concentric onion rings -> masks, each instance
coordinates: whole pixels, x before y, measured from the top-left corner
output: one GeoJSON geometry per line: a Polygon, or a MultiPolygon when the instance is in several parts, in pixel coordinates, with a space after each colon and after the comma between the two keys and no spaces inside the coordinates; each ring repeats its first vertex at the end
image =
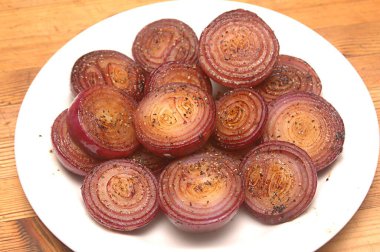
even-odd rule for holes
{"type": "Polygon", "coordinates": [[[132,48],[132,53],[135,60],[142,65],[147,72],[151,72],[165,62],[173,61],[195,63],[197,59],[198,45],[198,39],[195,33],[190,26],[179,20],[175,19],[161,19],[147,25],[141,30],[139,32],[135,38],[132,48]]]}
{"type": "Polygon", "coordinates": [[[169,83],[183,83],[192,84],[197,86],[211,94],[212,94],[212,86],[209,78],[197,64],[192,64],[176,62],[168,62],[163,64],[153,71],[150,75],[148,79],[144,88],[144,92],[145,94],[159,87],[169,83]]]}
{"type": "Polygon", "coordinates": [[[70,134],[75,141],[79,145],[90,154],[97,158],[104,159],[108,159],[126,157],[135,151],[139,145],[136,136],[133,121],[133,117],[137,106],[135,100],[118,89],[110,86],[93,86],[81,92],[72,103],[68,110],[68,129],[70,134]]]}
{"type": "Polygon", "coordinates": [[[267,118],[268,113],[266,104],[260,95],[251,89],[245,88],[241,88],[237,89],[234,89],[228,92],[216,101],[216,110],[217,114],[215,131],[213,137],[217,145],[225,149],[235,150],[248,148],[250,146],[262,135],[267,118]]]}
{"type": "Polygon", "coordinates": [[[67,123],[67,109],[62,112],[58,116],[55,120],[52,126],[51,133],[51,137],[53,149],[56,156],[62,165],[68,170],[76,174],[81,176],[85,176],[89,172],[96,166],[102,162],[89,155],[79,147],[71,137],[68,132],[67,123]]]}
{"type": "Polygon", "coordinates": [[[159,187],[159,203],[163,211],[175,226],[185,231],[198,232],[211,231],[221,227],[229,222],[237,212],[239,207],[244,200],[241,177],[235,172],[238,168],[235,161],[227,157],[218,157],[205,154],[195,154],[190,156],[174,161],[168,165],[160,176],[159,187]]]}
{"type": "Polygon", "coordinates": [[[208,76],[216,82],[220,84],[231,88],[255,86],[265,79],[270,74],[279,55],[279,44],[274,33],[268,25],[259,17],[255,13],[245,10],[239,9],[223,13],[211,22],[203,31],[200,38],[199,47],[199,64],[208,76]]]}
{"type": "Polygon", "coordinates": [[[157,182],[153,174],[146,168],[136,163],[126,160],[117,159],[104,162],[98,166],[90,173],[85,177],[82,187],[82,195],[86,208],[93,219],[103,226],[109,229],[121,231],[131,231],[142,227],[148,224],[155,217],[158,212],[157,182]]]}
{"type": "Polygon", "coordinates": [[[263,136],[263,141],[274,140],[281,140],[293,143],[306,151],[312,159],[317,171],[324,169],[334,162],[342,151],[345,137],[345,129],[343,121],[341,117],[335,108],[323,98],[314,94],[306,92],[293,92],[280,97],[268,105],[269,111],[267,124],[263,136]]]}
{"type": "Polygon", "coordinates": [[[241,169],[244,177],[245,203],[251,211],[254,216],[264,223],[273,224],[277,224],[289,221],[301,215],[309,206],[315,194],[317,185],[317,174],[312,161],[305,151],[295,145],[281,141],[272,141],[261,144],[248,153],[241,164],[241,169]]]}
{"type": "Polygon", "coordinates": [[[264,99],[267,102],[273,101],[273,100],[282,95],[294,91],[301,91],[310,92],[315,94],[320,95],[322,88],[321,82],[316,72],[308,63],[301,59],[292,56],[286,55],[279,55],[278,60],[275,65],[273,71],[269,77],[265,79],[262,83],[254,88],[264,99]]]}
{"type": "Polygon", "coordinates": [[[71,76],[71,89],[74,95],[75,96],[85,89],[92,86],[99,85],[111,85],[121,90],[135,99],[140,100],[143,94],[143,89],[145,81],[145,73],[141,66],[139,65],[127,56],[117,51],[111,50],[97,50],[88,53],[80,57],[75,63],[72,69],[71,76]]]}
{"type": "Polygon", "coordinates": [[[157,155],[165,157],[178,157],[190,154],[199,149],[203,146],[211,135],[215,125],[215,104],[211,95],[196,86],[192,85],[177,83],[168,84],[148,93],[139,104],[134,119],[138,141],[143,144],[145,148],[157,155]]]}

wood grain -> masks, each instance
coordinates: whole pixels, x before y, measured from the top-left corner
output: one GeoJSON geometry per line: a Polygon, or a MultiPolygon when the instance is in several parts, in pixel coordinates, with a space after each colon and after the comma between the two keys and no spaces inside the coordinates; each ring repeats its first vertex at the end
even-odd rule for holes
{"type": "MultiPolygon", "coordinates": [[[[18,112],[25,94],[35,76],[51,56],[69,40],[91,25],[115,14],[135,7],[157,2],[157,0],[140,0],[118,1],[90,0],[8,0],[0,2],[0,251],[70,251],[70,249],[60,242],[40,221],[29,204],[18,179],[14,155],[14,132],[18,112]]],[[[380,2],[376,0],[271,0],[246,0],[242,2],[255,4],[280,12],[297,20],[319,33],[337,48],[351,63],[363,79],[374,102],[378,118],[380,113],[380,2]]],[[[320,251],[380,251],[380,172],[378,168],[368,195],[356,214],[337,236],[320,249],[320,251]]]]}

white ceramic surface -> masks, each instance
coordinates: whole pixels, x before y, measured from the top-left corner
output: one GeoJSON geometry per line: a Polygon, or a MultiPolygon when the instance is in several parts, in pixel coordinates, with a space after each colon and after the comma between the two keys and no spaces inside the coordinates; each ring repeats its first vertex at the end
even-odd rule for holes
{"type": "Polygon", "coordinates": [[[257,251],[281,249],[281,251],[309,251],[316,250],[334,236],[352,217],[364,199],[372,182],[376,168],[379,148],[379,132],[375,109],[364,83],[349,62],[328,42],[312,30],[292,19],[276,12],[255,6],[236,2],[211,1],[176,1],[162,3],[141,7],[121,13],[96,24],[78,35],[57,52],[41,70],[28,90],[20,110],[16,128],[15,145],[16,161],[19,177],[26,195],[35,212],[48,228],[63,242],[75,251],[112,251],[137,249],[168,252],[181,250],[216,251],[257,251]],[[215,232],[204,234],[190,234],[179,231],[162,215],[144,229],[128,233],[112,232],[96,224],[87,214],[83,204],[80,192],[81,180],[63,169],[51,152],[50,130],[55,117],[72,103],[69,82],[71,68],[76,59],[83,54],[96,49],[110,49],[117,50],[131,56],[131,46],[136,34],[144,25],[161,18],[177,18],[189,24],[199,36],[204,27],[220,13],[237,8],[244,8],[255,12],[271,26],[279,40],[281,53],[299,57],[307,61],[318,73],[323,85],[322,95],[338,110],[344,121],[346,129],[346,139],[343,153],[333,166],[320,174],[316,196],[307,212],[294,221],[274,226],[269,226],[259,223],[243,208],[230,224],[215,232]]]}

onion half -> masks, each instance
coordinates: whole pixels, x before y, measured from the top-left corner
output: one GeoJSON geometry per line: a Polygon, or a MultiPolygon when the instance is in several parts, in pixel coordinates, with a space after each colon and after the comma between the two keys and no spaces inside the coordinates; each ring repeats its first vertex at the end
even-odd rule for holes
{"type": "Polygon", "coordinates": [[[199,232],[211,231],[220,228],[229,222],[235,215],[244,199],[242,183],[241,177],[235,172],[238,168],[235,161],[227,157],[218,157],[205,154],[195,154],[190,156],[174,161],[168,165],[161,175],[159,183],[159,203],[163,212],[167,215],[169,219],[175,226],[184,231],[199,232]]]}
{"type": "Polygon", "coordinates": [[[80,57],[74,64],[71,74],[71,90],[75,96],[85,89],[92,86],[99,85],[110,85],[118,88],[138,101],[142,98],[145,79],[145,73],[142,67],[127,56],[119,52],[111,50],[97,50],[88,53],[80,57]]]}
{"type": "Polygon", "coordinates": [[[68,132],[67,121],[67,109],[58,115],[54,122],[52,126],[51,133],[51,137],[53,149],[56,156],[62,165],[68,170],[80,176],[84,176],[93,169],[96,165],[100,164],[101,161],[98,160],[89,155],[78,146],[73,140],[68,132]]]}
{"type": "Polygon", "coordinates": [[[308,63],[301,59],[292,56],[286,55],[280,55],[277,62],[274,67],[273,71],[270,76],[266,79],[259,85],[254,88],[263,97],[266,102],[269,102],[274,100],[278,97],[284,94],[294,91],[301,91],[310,92],[315,94],[320,95],[322,88],[321,82],[316,72],[308,63]]]}
{"type": "Polygon", "coordinates": [[[254,216],[261,221],[268,224],[277,224],[289,221],[294,219],[303,213],[309,206],[315,194],[317,185],[317,174],[312,161],[305,151],[294,145],[286,142],[278,141],[271,141],[262,144],[253,149],[245,158],[241,164],[241,168],[244,178],[245,202],[248,207],[254,216]]]}
{"type": "Polygon", "coordinates": [[[268,105],[269,111],[268,119],[263,136],[263,141],[276,140],[281,140],[293,143],[306,151],[312,159],[316,169],[319,171],[327,167],[334,162],[342,151],[345,137],[345,129],[343,121],[336,109],[322,97],[311,93],[303,92],[293,92],[280,97],[268,105]]]}
{"type": "Polygon", "coordinates": [[[175,19],[161,19],[146,25],[137,35],[132,46],[132,53],[135,60],[140,63],[147,72],[151,72],[165,62],[174,61],[195,63],[197,59],[198,45],[198,39],[195,33],[190,26],[179,20],[175,19]]]}
{"type": "Polygon", "coordinates": [[[238,9],[223,13],[211,22],[203,31],[200,38],[199,47],[199,64],[208,76],[216,82],[220,84],[231,88],[244,87],[251,87],[256,85],[269,76],[278,57],[279,53],[279,43],[274,33],[268,25],[259,17],[254,13],[246,10],[238,9]]]}
{"type": "Polygon", "coordinates": [[[139,148],[139,149],[135,151],[132,155],[127,158],[130,159],[137,163],[138,163],[147,168],[158,178],[162,171],[171,160],[166,158],[160,157],[155,155],[144,148],[139,148]]]}
{"type": "Polygon", "coordinates": [[[195,86],[185,84],[173,83],[168,84],[148,93],[139,104],[134,117],[137,138],[142,145],[151,152],[157,155],[165,157],[178,157],[190,154],[199,149],[204,145],[213,132],[215,124],[215,104],[211,95],[195,86]]]}
{"type": "Polygon", "coordinates": [[[224,94],[216,103],[216,110],[217,114],[216,121],[216,128],[213,137],[217,145],[225,149],[235,150],[248,148],[250,146],[262,135],[267,118],[268,113],[266,104],[260,95],[251,89],[245,88],[240,88],[238,89],[234,89],[224,94]]]}
{"type": "Polygon", "coordinates": [[[153,71],[147,81],[144,90],[145,94],[159,87],[169,83],[183,83],[192,84],[197,86],[209,93],[212,94],[212,86],[209,78],[197,64],[192,64],[176,62],[168,62],[163,64],[153,71]]]}
{"type": "Polygon", "coordinates": [[[146,168],[138,164],[128,160],[111,160],[105,162],[98,166],[90,173],[85,178],[82,187],[82,195],[87,211],[93,219],[103,226],[109,229],[121,231],[131,231],[143,227],[152,221],[158,212],[157,182],[153,174],[146,168]]]}
{"type": "Polygon", "coordinates": [[[95,86],[82,91],[76,98],[68,109],[68,129],[70,134],[75,141],[90,154],[97,158],[106,159],[125,157],[129,155],[135,151],[139,145],[136,136],[133,121],[133,117],[137,106],[135,101],[129,96],[117,89],[109,86],[95,86]]]}

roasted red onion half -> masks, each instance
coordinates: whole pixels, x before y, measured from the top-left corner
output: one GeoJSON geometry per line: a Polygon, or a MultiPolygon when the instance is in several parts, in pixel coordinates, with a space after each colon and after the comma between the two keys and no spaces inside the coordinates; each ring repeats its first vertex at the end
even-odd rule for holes
{"type": "Polygon", "coordinates": [[[311,92],[315,94],[320,95],[322,87],[320,79],[315,71],[308,63],[301,59],[292,56],[286,55],[280,55],[277,62],[274,67],[273,71],[270,76],[266,79],[259,85],[254,88],[263,97],[266,102],[269,102],[275,99],[281,95],[294,91],[302,91],[311,92]]]}
{"type": "Polygon", "coordinates": [[[135,114],[134,120],[136,129],[136,134],[139,141],[147,149],[157,155],[165,157],[178,157],[190,154],[199,149],[204,145],[213,132],[215,124],[215,104],[211,95],[196,86],[192,85],[177,83],[172,83],[161,87],[148,93],[139,104],[135,114]]]}
{"type": "Polygon", "coordinates": [[[256,218],[261,221],[268,224],[278,224],[292,220],[301,215],[309,206],[315,194],[317,185],[317,173],[312,161],[306,152],[293,144],[281,141],[271,141],[262,144],[253,149],[245,158],[241,164],[241,168],[244,180],[245,202],[248,207],[256,218]]]}
{"type": "Polygon", "coordinates": [[[167,166],[160,176],[159,187],[159,203],[162,210],[168,217],[173,224],[181,230],[193,232],[202,232],[215,230],[227,224],[235,215],[244,199],[242,183],[241,177],[235,172],[238,168],[235,161],[227,157],[217,157],[204,154],[194,154],[187,157],[174,161],[167,166]]]}
{"type": "Polygon", "coordinates": [[[263,141],[274,140],[281,140],[293,143],[307,152],[313,161],[317,171],[324,169],[334,162],[342,151],[345,137],[345,129],[343,121],[337,110],[321,96],[306,92],[293,92],[281,96],[268,105],[269,110],[268,119],[263,136],[263,141]]]}
{"type": "Polygon", "coordinates": [[[157,181],[153,174],[146,168],[136,163],[129,160],[116,159],[105,162],[98,166],[90,173],[85,178],[82,187],[82,195],[87,211],[94,220],[103,226],[109,229],[121,231],[131,231],[143,227],[152,221],[158,212],[157,181]]]}
{"type": "Polygon", "coordinates": [[[197,64],[193,64],[177,62],[168,62],[163,64],[151,73],[151,74],[145,85],[144,92],[146,94],[154,89],[169,83],[184,83],[193,84],[197,86],[211,94],[212,94],[212,86],[209,78],[197,64]]]}
{"type": "Polygon", "coordinates": [[[264,101],[260,95],[251,89],[247,88],[240,88],[231,90],[223,95],[220,99],[216,101],[216,110],[217,114],[216,119],[216,128],[213,137],[217,145],[225,149],[235,150],[248,148],[248,147],[253,145],[257,140],[262,135],[267,118],[267,107],[264,101]]]}
{"type": "Polygon", "coordinates": [[[71,88],[74,95],[76,95],[85,89],[92,86],[99,85],[110,85],[120,89],[138,101],[142,98],[145,79],[143,68],[127,56],[119,52],[111,50],[97,50],[88,53],[80,57],[74,64],[71,74],[71,88]]]}
{"type": "Polygon", "coordinates": [[[133,153],[139,145],[136,136],[133,122],[133,118],[137,105],[134,99],[124,93],[120,90],[110,86],[95,86],[82,91],[76,98],[68,109],[68,129],[70,134],[75,141],[90,154],[97,158],[106,159],[125,157],[133,153]]]}
{"type": "Polygon", "coordinates": [[[171,160],[169,159],[157,156],[142,147],[135,151],[132,155],[127,158],[130,159],[137,163],[138,163],[147,168],[158,178],[162,171],[171,160]]]}
{"type": "Polygon", "coordinates": [[[195,63],[197,59],[198,45],[198,39],[195,33],[190,26],[179,20],[175,19],[161,19],[147,25],[141,30],[140,30],[135,39],[132,48],[132,53],[135,60],[140,63],[147,72],[151,72],[165,62],[174,61],[195,63]]]}
{"type": "Polygon", "coordinates": [[[199,63],[207,75],[216,82],[222,85],[233,88],[242,87],[251,87],[258,84],[269,76],[278,57],[279,53],[279,43],[274,33],[268,25],[259,17],[254,13],[246,10],[238,9],[223,13],[211,22],[203,31],[200,38],[199,47],[199,63]]]}
{"type": "Polygon", "coordinates": [[[68,132],[67,123],[67,109],[58,115],[54,122],[52,126],[51,133],[51,137],[53,149],[56,156],[62,165],[68,170],[80,176],[84,176],[93,169],[97,165],[102,162],[94,158],[82,150],[72,139],[68,132]]]}

